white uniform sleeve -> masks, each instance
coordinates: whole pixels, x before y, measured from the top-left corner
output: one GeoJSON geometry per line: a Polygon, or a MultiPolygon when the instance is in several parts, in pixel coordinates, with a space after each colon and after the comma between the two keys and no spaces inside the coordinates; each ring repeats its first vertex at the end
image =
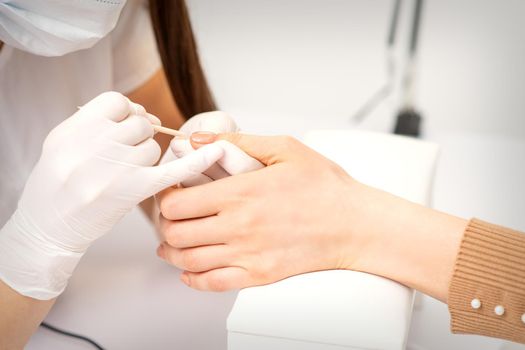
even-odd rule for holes
{"type": "Polygon", "coordinates": [[[158,52],[149,13],[148,5],[147,1],[139,0],[128,0],[126,7],[123,10],[117,26],[111,34],[111,38],[113,54],[113,69],[114,89],[124,94],[131,92],[146,82],[157,71],[161,68],[161,61],[158,52]]]}

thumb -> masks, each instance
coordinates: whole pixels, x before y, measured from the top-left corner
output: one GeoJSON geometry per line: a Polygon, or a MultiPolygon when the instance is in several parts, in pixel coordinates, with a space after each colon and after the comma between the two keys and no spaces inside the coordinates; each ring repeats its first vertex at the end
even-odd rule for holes
{"type": "Polygon", "coordinates": [[[207,145],[181,158],[175,159],[163,164],[157,166],[146,168],[147,176],[150,178],[143,181],[151,181],[152,185],[147,195],[151,196],[167,188],[188,180],[200,174],[205,171],[216,162],[224,155],[224,150],[220,143],[207,145]]]}
{"type": "Polygon", "coordinates": [[[207,133],[204,136],[199,133],[193,133],[190,138],[193,147],[197,149],[205,144],[220,140],[225,140],[237,146],[250,156],[256,159],[266,165],[270,165],[281,162],[292,158],[294,153],[298,148],[300,142],[289,136],[259,136],[236,133],[225,133],[216,135],[207,133]]]}

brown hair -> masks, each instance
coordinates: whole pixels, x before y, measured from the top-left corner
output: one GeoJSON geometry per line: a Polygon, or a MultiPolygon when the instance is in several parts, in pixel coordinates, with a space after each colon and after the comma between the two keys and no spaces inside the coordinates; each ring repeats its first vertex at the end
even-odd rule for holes
{"type": "Polygon", "coordinates": [[[196,114],[217,109],[209,88],[198,57],[197,48],[193,33],[187,8],[184,0],[150,0],[150,13],[155,34],[159,53],[161,58],[166,76],[174,99],[184,118],[187,119],[196,114]]]}

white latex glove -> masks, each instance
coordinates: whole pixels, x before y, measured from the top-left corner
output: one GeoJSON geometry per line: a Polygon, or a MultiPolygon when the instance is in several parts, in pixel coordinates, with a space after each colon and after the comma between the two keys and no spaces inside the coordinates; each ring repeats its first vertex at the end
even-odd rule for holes
{"type": "MultiPolygon", "coordinates": [[[[181,184],[185,187],[189,187],[206,183],[225,177],[259,169],[265,167],[260,162],[248,155],[236,146],[226,141],[220,141],[216,143],[221,145],[225,152],[223,157],[215,164],[202,174],[198,174],[181,184]]],[[[179,130],[183,132],[189,137],[192,133],[197,132],[230,133],[240,131],[235,122],[226,112],[217,111],[198,114],[188,120],[179,130]]],[[[191,145],[188,139],[175,138],[172,141],[161,162],[161,163],[175,159],[184,157],[195,151],[191,145]]]]}
{"type": "Polygon", "coordinates": [[[50,132],[44,143],[41,157],[28,179],[16,211],[0,232],[0,278],[20,294],[39,299],[51,299],[61,293],[79,260],[92,242],[109,231],[128,212],[141,201],[164,189],[202,172],[223,156],[221,145],[214,145],[190,154],[186,157],[153,167],[160,157],[160,147],[152,138],[154,133],[152,123],[159,123],[155,117],[147,114],[143,107],[132,103],[121,94],[110,92],[98,96],[50,132]]]}

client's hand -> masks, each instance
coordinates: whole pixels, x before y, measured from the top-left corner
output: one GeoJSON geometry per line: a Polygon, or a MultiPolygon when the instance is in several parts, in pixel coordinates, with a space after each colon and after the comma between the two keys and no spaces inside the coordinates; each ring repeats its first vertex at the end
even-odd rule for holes
{"type": "MultiPolygon", "coordinates": [[[[348,217],[358,210],[353,205],[357,201],[349,202],[345,198],[358,195],[355,182],[338,166],[292,138],[284,137],[258,137],[233,134],[226,136],[251,156],[268,166],[257,171],[223,179],[192,188],[165,190],[161,197],[161,226],[165,241],[157,251],[160,256],[186,271],[182,276],[182,280],[193,288],[218,291],[273,282],[288,276],[308,271],[350,267],[352,263],[347,256],[358,256],[358,252],[366,242],[357,237],[348,238],[348,217]]],[[[208,134],[198,134],[193,136],[193,140],[207,141],[215,136],[208,134]]]]}
{"type": "MultiPolygon", "coordinates": [[[[167,261],[185,270],[181,278],[187,284],[195,289],[220,291],[270,283],[300,273],[330,269],[349,269],[368,272],[395,280],[442,300],[446,299],[448,285],[462,233],[466,224],[465,220],[431,210],[355,181],[338,166],[294,139],[286,137],[259,137],[234,134],[219,135],[218,139],[227,140],[267,166],[263,169],[230,177],[192,188],[168,189],[162,193],[161,208],[163,218],[161,224],[165,242],[158,250],[158,254],[167,261]]],[[[213,134],[194,134],[191,141],[195,147],[216,141],[213,134]]]]}

